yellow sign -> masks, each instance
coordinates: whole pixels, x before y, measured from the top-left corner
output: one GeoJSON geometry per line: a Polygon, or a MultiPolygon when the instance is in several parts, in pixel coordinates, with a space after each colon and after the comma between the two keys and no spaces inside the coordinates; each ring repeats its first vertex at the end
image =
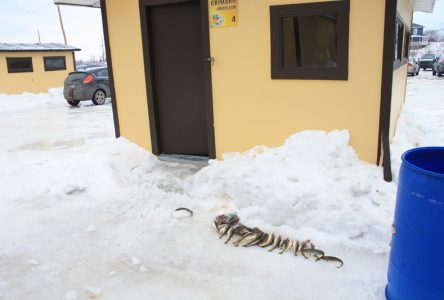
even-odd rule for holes
{"type": "Polygon", "coordinates": [[[238,20],[238,0],[208,0],[209,8],[209,19],[211,27],[226,27],[237,26],[238,20]]]}

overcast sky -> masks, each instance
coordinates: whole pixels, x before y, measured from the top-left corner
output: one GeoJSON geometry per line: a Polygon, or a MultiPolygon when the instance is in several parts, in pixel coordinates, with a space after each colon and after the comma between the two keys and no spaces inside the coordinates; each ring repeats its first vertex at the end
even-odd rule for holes
{"type": "Polygon", "coordinates": [[[414,18],[413,22],[417,23],[418,24],[426,26],[425,30],[432,29],[444,29],[444,0],[436,0],[435,5],[434,13],[433,14],[417,12],[414,13],[414,18]]]}
{"type": "MultiPolygon", "coordinates": [[[[0,42],[25,43],[31,43],[38,42],[38,37],[37,30],[40,30],[41,42],[56,42],[63,43],[63,36],[60,28],[57,9],[52,0],[0,0],[0,42]]],[[[102,51],[102,42],[103,36],[100,9],[68,6],[60,6],[64,22],[65,30],[67,34],[68,44],[83,49],[75,55],[79,58],[86,59],[93,55],[100,56],[102,51]]],[[[414,22],[426,26],[426,29],[431,29],[444,28],[444,0],[437,0],[434,14],[418,13],[414,13],[414,22]]],[[[372,0],[359,0],[362,1],[374,1],[372,0]]]]}
{"type": "MultiPolygon", "coordinates": [[[[52,0],[0,0],[0,42],[23,43],[34,43],[38,42],[38,35],[37,31],[39,29],[42,43],[49,42],[63,43],[63,35],[60,26],[57,9],[52,0]]],[[[101,16],[100,9],[96,8],[92,8],[68,6],[60,6],[67,38],[68,44],[82,49],[82,51],[76,53],[76,57],[83,59],[89,58],[92,55],[101,55],[102,51],[102,41],[103,37],[101,16]]]]}

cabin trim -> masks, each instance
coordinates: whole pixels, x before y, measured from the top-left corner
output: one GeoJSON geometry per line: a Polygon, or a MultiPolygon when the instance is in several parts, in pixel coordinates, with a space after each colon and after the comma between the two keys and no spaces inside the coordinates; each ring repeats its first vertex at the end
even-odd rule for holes
{"type": "Polygon", "coordinates": [[[115,90],[114,77],[113,73],[112,60],[110,42],[107,16],[106,7],[106,0],[100,0],[100,3],[102,19],[103,30],[105,43],[105,47],[107,59],[107,67],[109,70],[108,74],[109,74],[110,87],[111,97],[111,101],[113,114],[113,118],[116,138],[120,138],[120,129],[118,113],[117,104],[117,98],[115,90]]]}
{"type": "Polygon", "coordinates": [[[395,29],[397,17],[397,1],[390,0],[386,0],[385,7],[384,37],[382,69],[381,92],[380,119],[379,126],[378,141],[377,162],[378,166],[382,162],[384,176],[384,180],[388,182],[392,181],[391,161],[390,152],[390,141],[389,141],[391,113],[392,93],[393,78],[394,66],[393,62],[395,47],[395,29]]]}

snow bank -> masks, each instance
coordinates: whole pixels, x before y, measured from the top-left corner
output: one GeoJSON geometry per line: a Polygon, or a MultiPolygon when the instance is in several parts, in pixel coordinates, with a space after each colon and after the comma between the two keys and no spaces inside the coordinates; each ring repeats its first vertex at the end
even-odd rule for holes
{"type": "Polygon", "coordinates": [[[333,131],[329,133],[318,131],[306,131],[289,137],[283,146],[274,148],[257,147],[245,153],[226,155],[223,161],[212,161],[210,166],[197,173],[194,180],[195,194],[202,198],[216,198],[226,201],[229,206],[226,211],[235,210],[249,224],[262,227],[272,231],[293,233],[295,238],[305,239],[310,238],[322,248],[335,247],[343,247],[368,250],[378,253],[387,252],[390,235],[390,226],[392,219],[395,186],[384,182],[380,167],[360,161],[356,153],[349,145],[349,136],[347,131],[333,131]]]}
{"type": "Polygon", "coordinates": [[[3,176],[0,188],[2,207],[0,211],[0,244],[4,245],[1,250],[8,259],[0,263],[1,270],[13,270],[17,275],[0,279],[0,289],[7,299],[30,299],[34,296],[41,299],[86,298],[99,295],[105,299],[166,299],[190,298],[197,299],[238,299],[243,298],[268,299],[277,293],[284,299],[381,299],[385,282],[385,269],[392,216],[390,208],[394,200],[393,185],[383,182],[380,168],[360,161],[353,149],[348,145],[349,137],[346,131],[321,132],[307,131],[292,136],[279,148],[258,147],[244,153],[232,153],[200,170],[195,167],[162,162],[153,155],[122,138],[58,151],[64,158],[49,152],[50,162],[38,151],[31,152],[41,161],[13,166],[12,159],[5,160],[6,166],[18,170],[3,176]],[[278,255],[257,247],[240,249],[219,241],[211,226],[211,221],[218,213],[237,211],[243,223],[297,239],[309,238],[328,254],[342,257],[345,267],[339,270],[329,265],[289,255],[278,255]],[[195,213],[193,218],[174,218],[174,210],[178,207],[190,207],[195,213]],[[50,288],[41,289],[42,284],[50,288]]]}
{"type": "Polygon", "coordinates": [[[0,94],[0,112],[10,111],[15,110],[28,108],[35,107],[43,105],[48,105],[61,104],[66,105],[63,95],[63,87],[58,88],[52,88],[48,90],[48,93],[34,94],[26,92],[20,95],[14,95],[0,94]]]}

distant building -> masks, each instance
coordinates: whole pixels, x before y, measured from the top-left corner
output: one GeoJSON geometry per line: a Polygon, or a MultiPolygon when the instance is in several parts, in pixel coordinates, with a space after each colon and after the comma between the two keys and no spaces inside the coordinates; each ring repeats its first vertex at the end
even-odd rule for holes
{"type": "Polygon", "coordinates": [[[63,83],[68,73],[75,70],[75,58],[74,51],[78,51],[81,49],[63,44],[51,43],[25,44],[21,43],[0,43],[0,93],[13,94],[20,94],[24,92],[40,93],[45,92],[50,88],[63,86],[63,83]]]}
{"type": "Polygon", "coordinates": [[[412,23],[412,27],[411,44],[411,50],[417,50],[425,47],[429,44],[428,39],[428,37],[423,35],[424,30],[424,26],[418,24],[412,23]]]}

